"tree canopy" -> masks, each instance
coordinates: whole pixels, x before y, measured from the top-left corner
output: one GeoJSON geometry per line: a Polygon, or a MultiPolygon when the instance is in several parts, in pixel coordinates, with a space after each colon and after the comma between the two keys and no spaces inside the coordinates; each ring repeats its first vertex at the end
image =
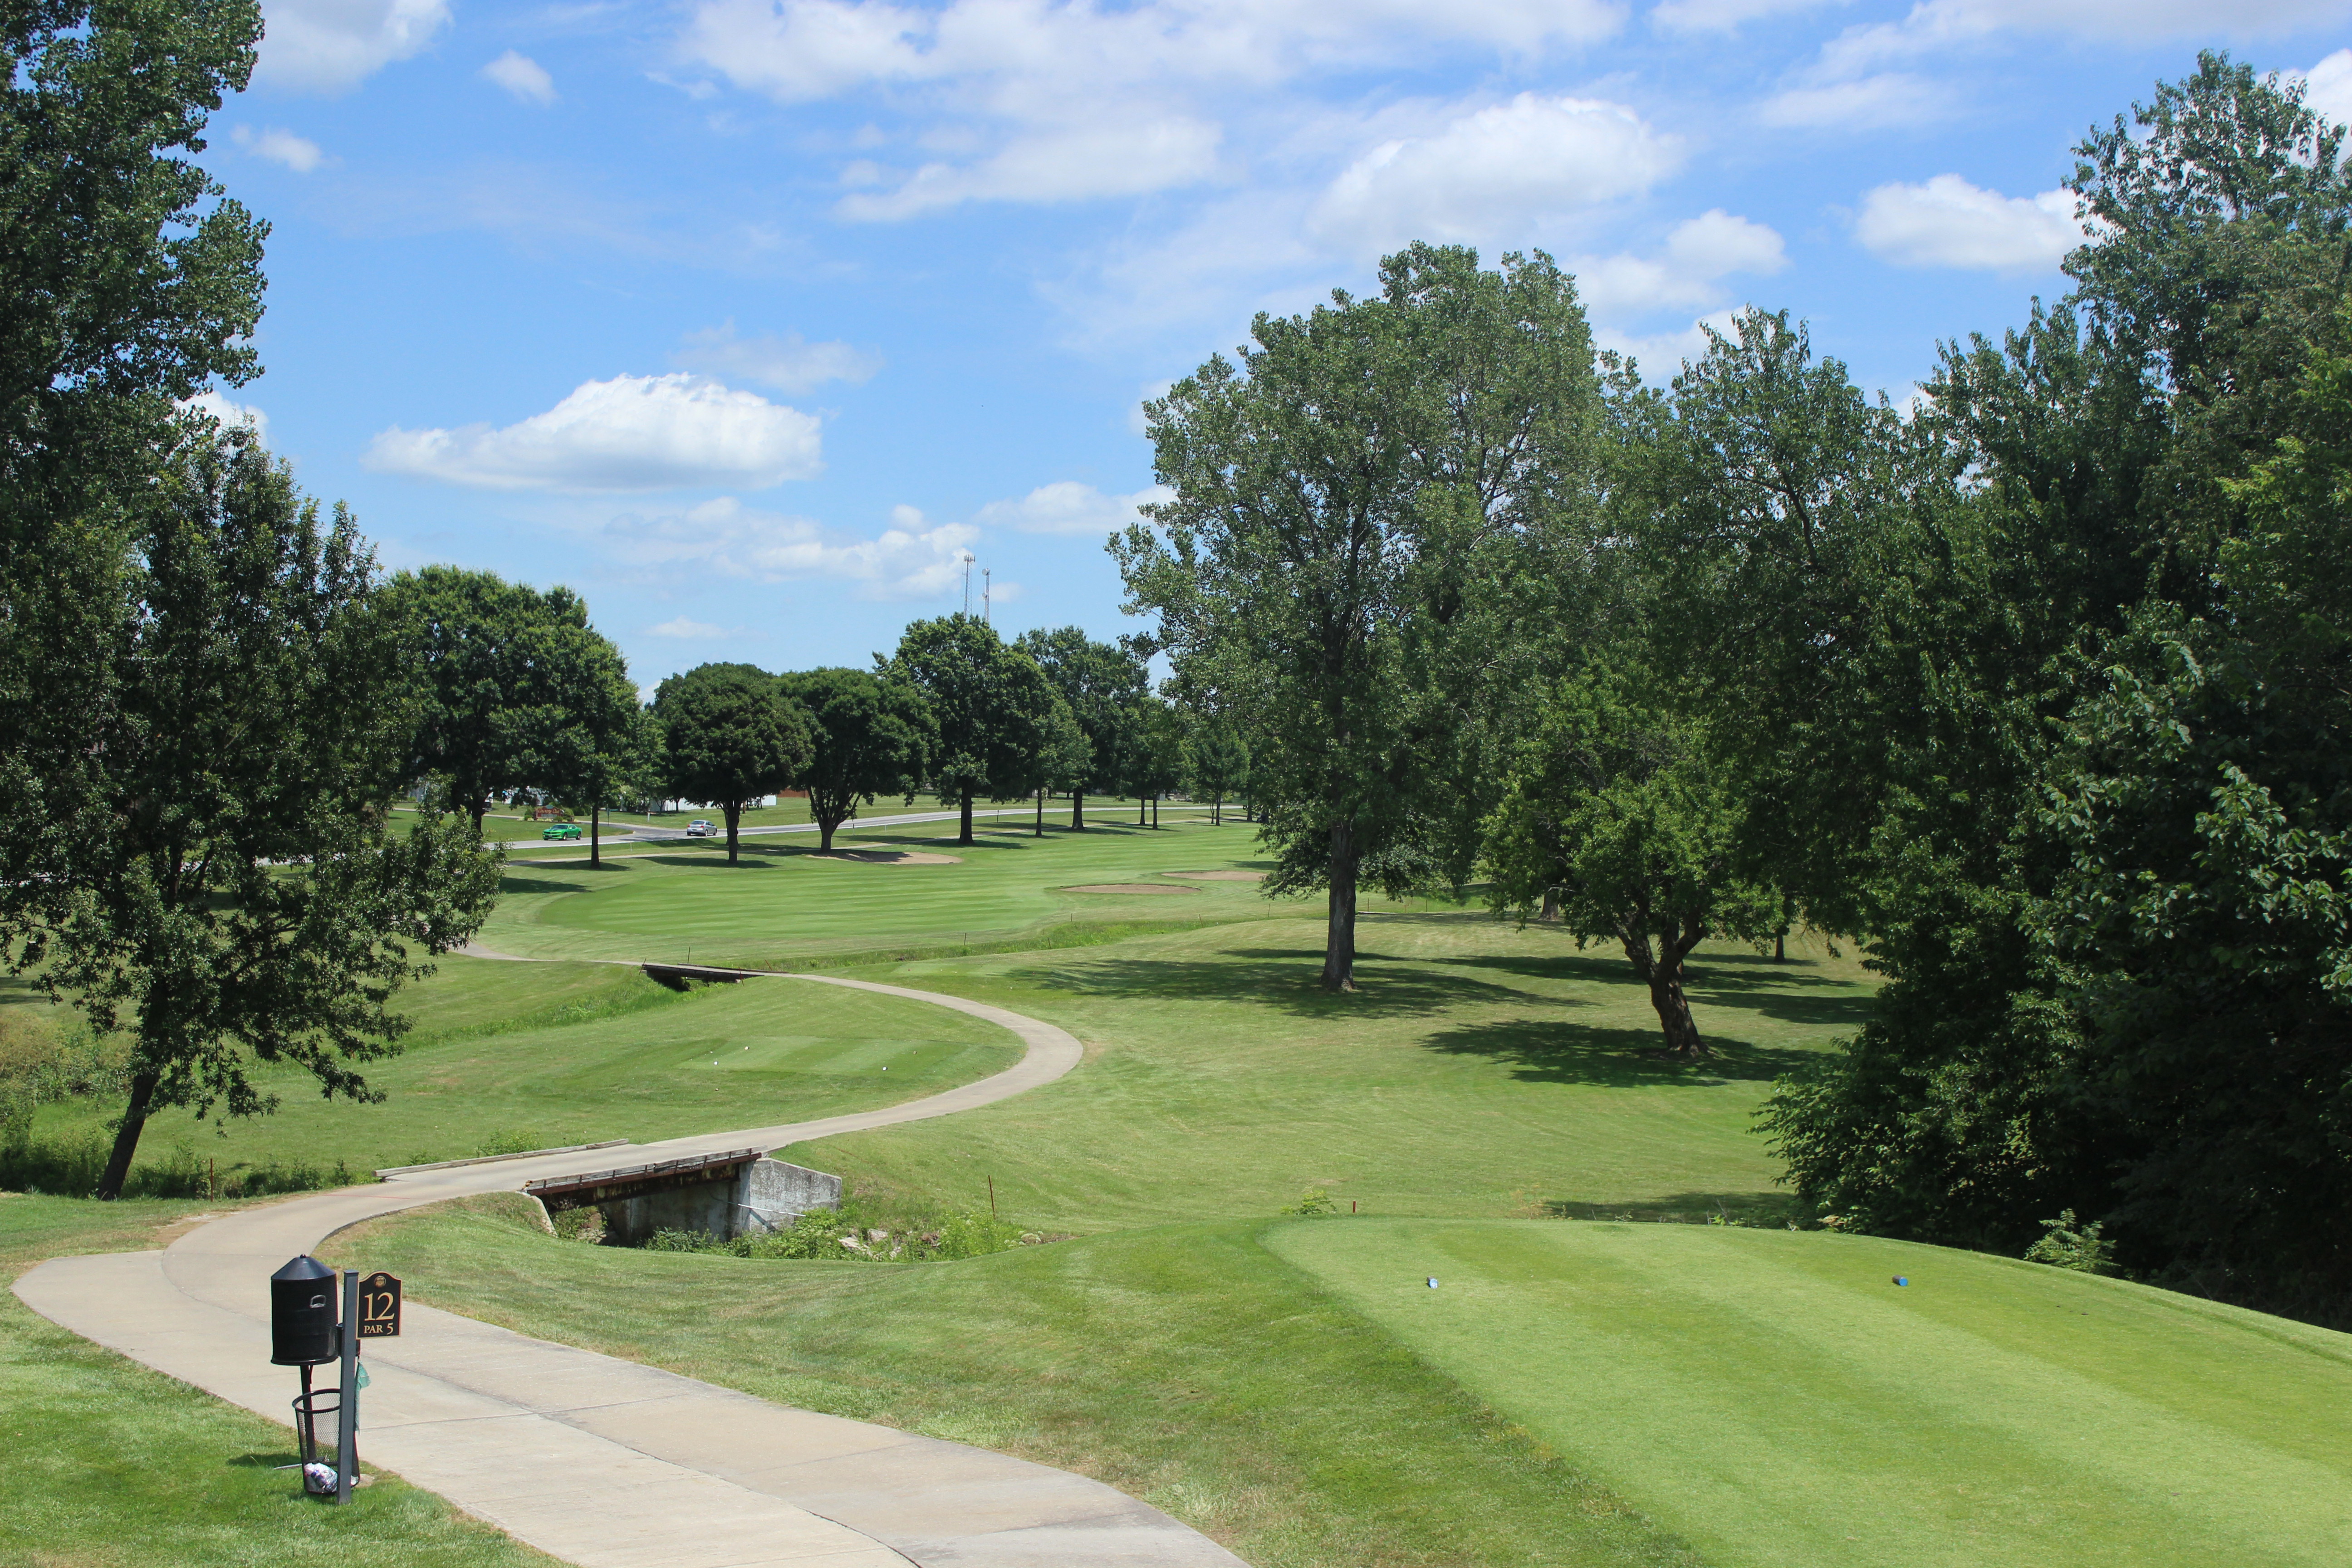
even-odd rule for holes
{"type": "Polygon", "coordinates": [[[938,728],[939,744],[930,765],[930,783],[941,801],[961,807],[960,843],[973,843],[972,810],[975,798],[1018,799],[1039,786],[1048,721],[1061,699],[1034,658],[1007,645],[980,618],[961,614],[913,623],[906,629],[895,656],[882,662],[884,675],[910,684],[924,694],[938,728]]]}
{"type": "Polygon", "coordinates": [[[774,677],[748,665],[712,662],[664,680],[657,689],[653,710],[663,734],[664,773],[669,791],[688,800],[719,806],[725,822],[729,864],[739,864],[740,816],[745,806],[788,786],[810,763],[815,752],[811,722],[798,704],[786,697],[774,677]]]}
{"type": "Polygon", "coordinates": [[[779,679],[783,693],[808,716],[812,754],[793,783],[806,790],[812,818],[819,825],[822,849],[830,851],[836,828],[882,795],[902,795],[910,802],[928,777],[938,731],[920,692],[903,681],[887,681],[869,671],[830,668],[784,675],[779,679]]]}

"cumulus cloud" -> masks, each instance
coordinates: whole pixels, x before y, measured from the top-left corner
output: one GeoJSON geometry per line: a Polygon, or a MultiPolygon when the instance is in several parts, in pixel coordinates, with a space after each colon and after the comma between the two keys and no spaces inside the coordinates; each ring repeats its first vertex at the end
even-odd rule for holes
{"type": "Polygon", "coordinates": [[[1782,237],[1776,230],[1717,208],[1676,226],[1654,258],[1622,253],[1606,258],[1579,258],[1572,264],[1582,300],[1597,318],[1616,319],[1665,308],[1697,309],[1716,303],[1721,293],[1721,279],[1735,274],[1770,275],[1788,264],[1782,237]]]}
{"type": "Polygon", "coordinates": [[[738,337],[731,318],[719,327],[688,332],[670,361],[682,368],[738,380],[751,381],[789,393],[803,393],[833,381],[864,384],[882,367],[881,356],[842,342],[807,342],[798,334],[738,337]]]}
{"type": "Polygon", "coordinates": [[[310,173],[324,162],[324,154],[317,143],[284,129],[272,127],[257,131],[247,125],[239,124],[231,129],[231,140],[237,146],[301,174],[310,173]]]}
{"type": "Polygon", "coordinates": [[[2059,188],[2030,197],[2010,197],[1974,186],[1956,174],[1941,174],[1921,184],[1890,184],[1867,192],[1855,225],[1857,239],[1872,253],[1897,265],[2019,271],[2053,269],[2065,254],[2083,242],[2084,233],[2074,216],[2076,199],[2073,192],[2059,188]]]}
{"type": "Polygon", "coordinates": [[[1848,4],[1851,0],[1663,0],[1650,12],[1653,25],[1662,30],[1675,33],[1727,32],[1750,20],[1819,8],[1825,4],[1848,4]]]}
{"type": "Polygon", "coordinates": [[[1910,72],[1891,71],[1853,79],[1789,88],[1766,100],[1759,113],[1766,124],[1784,127],[1859,129],[1909,126],[1948,116],[1956,105],[1948,87],[1910,72]]]}
{"type": "Polygon", "coordinates": [[[2306,87],[2305,101],[2326,120],[2337,125],[2352,122],[2352,48],[2345,48],[2331,54],[2313,67],[2304,77],[2306,87]]]}
{"type": "Polygon", "coordinates": [[[534,60],[510,48],[483,67],[480,73],[485,79],[500,87],[520,101],[546,105],[555,102],[557,95],[551,75],[534,60]]]}
{"type": "Polygon", "coordinates": [[[648,628],[648,635],[668,638],[693,640],[704,640],[722,637],[730,635],[726,629],[714,624],[698,621],[682,616],[648,628]]]}
{"type": "Polygon", "coordinates": [[[748,508],[734,497],[721,497],[681,511],[625,514],[613,519],[598,531],[603,545],[629,563],[646,568],[688,567],[762,582],[822,579],[851,582],[873,597],[916,597],[941,594],[960,584],[964,552],[981,535],[971,524],[933,524],[913,507],[894,507],[889,527],[869,538],[826,528],[814,520],[748,508]]]}
{"type": "Polygon", "coordinates": [[[1173,491],[1157,485],[1126,495],[1107,494],[1091,485],[1066,479],[1039,487],[1023,497],[989,502],[975,514],[975,522],[992,526],[1003,526],[1025,532],[1098,535],[1117,531],[1141,519],[1139,507],[1173,499],[1173,491]]]}
{"type": "MultiPolygon", "coordinates": [[[[972,164],[927,162],[894,189],[870,194],[857,191],[842,198],[836,211],[854,220],[890,221],[971,201],[1002,200],[1054,203],[1138,195],[1198,183],[1214,172],[1222,131],[1216,124],[1179,114],[1123,123],[1099,122],[1066,126],[1016,137],[994,154],[972,164]]],[[[872,163],[860,163],[850,169],[852,184],[887,178],[872,163]]]]}
{"type": "Polygon", "coordinates": [[[500,429],[479,424],[454,429],[389,429],[376,436],[362,458],[369,468],[491,489],[609,491],[729,486],[757,490],[822,471],[819,422],[809,415],[704,378],[677,374],[656,377],[628,376],[584,383],[551,409],[500,429]]]}
{"type": "Polygon", "coordinates": [[[224,426],[246,426],[251,427],[262,445],[267,446],[268,421],[267,415],[257,407],[235,402],[216,390],[209,390],[179,405],[184,408],[208,416],[224,426]]]}
{"type": "Polygon", "coordinates": [[[1312,231],[1362,254],[1373,253],[1417,237],[1446,242],[1489,239],[1540,218],[1560,216],[1643,192],[1680,165],[1680,139],[1655,131],[1629,108],[1609,102],[1526,94],[1460,117],[1433,135],[1384,142],[1354,162],[1329,185],[1309,217],[1312,231]]]}
{"type": "Polygon", "coordinates": [[[419,54],[451,20],[447,0],[269,0],[265,12],[267,26],[256,74],[259,83],[329,93],[348,90],[379,68],[419,54]]]}

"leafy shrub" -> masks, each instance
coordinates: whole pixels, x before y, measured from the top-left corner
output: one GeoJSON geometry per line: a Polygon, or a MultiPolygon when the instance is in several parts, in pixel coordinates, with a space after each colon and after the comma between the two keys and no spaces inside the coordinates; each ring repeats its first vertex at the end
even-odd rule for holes
{"type": "Polygon", "coordinates": [[[1337,1214],[1336,1205],[1323,1188],[1307,1190],[1297,1203],[1279,1211],[1282,1215],[1314,1215],[1337,1214]]]}
{"type": "MultiPolygon", "coordinates": [[[[232,1199],[341,1187],[366,1179],[339,1160],[330,1166],[300,1159],[222,1166],[179,1144],[159,1159],[133,1164],[124,1186],[123,1196],[147,1198],[232,1199]]],[[[0,1149],[0,1186],[61,1196],[87,1196],[95,1191],[111,1151],[111,1135],[95,1129],[47,1138],[28,1138],[0,1149]]]]}
{"type": "Polygon", "coordinates": [[[940,1261],[976,1257],[1043,1243],[1048,1237],[985,1214],[966,1210],[947,1212],[928,1228],[895,1228],[865,1223],[872,1217],[852,1198],[840,1209],[808,1210],[784,1229],[723,1238],[700,1231],[661,1230],[643,1245],[647,1250],[710,1253],[747,1258],[885,1262],[940,1261]]]}
{"type": "Polygon", "coordinates": [[[2045,1234],[2028,1247],[2023,1256],[2026,1260],[2096,1275],[2113,1275],[2118,1272],[2112,1259],[2114,1242],[2101,1237],[2102,1223],[2079,1224],[2073,1209],[2063,1209],[2057,1219],[2044,1221],[2045,1234]]]}
{"type": "Polygon", "coordinates": [[[475,1157],[484,1157],[530,1152],[553,1146],[540,1131],[525,1128],[513,1128],[495,1132],[474,1151],[475,1157]]]}

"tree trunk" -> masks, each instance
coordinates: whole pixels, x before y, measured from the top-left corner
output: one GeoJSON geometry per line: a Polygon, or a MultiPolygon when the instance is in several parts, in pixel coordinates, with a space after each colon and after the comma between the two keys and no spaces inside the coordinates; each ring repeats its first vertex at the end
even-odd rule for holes
{"type": "Polygon", "coordinates": [[[1786,928],[1775,933],[1773,959],[1777,963],[1786,963],[1785,944],[1786,928]]]}
{"type": "Polygon", "coordinates": [[[1074,831],[1085,831],[1084,810],[1084,792],[1074,790],[1072,800],[1072,816],[1071,826],[1074,831]]]}
{"type": "Polygon", "coordinates": [[[820,833],[820,853],[831,853],[835,833],[841,819],[828,815],[817,818],[820,833]]]}
{"type": "Polygon", "coordinates": [[[1151,800],[1151,826],[1156,830],[1159,826],[1159,797],[1155,795],[1151,800]]]}
{"type": "Polygon", "coordinates": [[[1558,887],[1549,885],[1545,890],[1542,906],[1538,917],[1538,921],[1546,923],[1558,923],[1561,918],[1558,887]]]}
{"type": "Polygon", "coordinates": [[[1664,1051],[1667,1056],[1688,1059],[1702,1058],[1711,1054],[1696,1030],[1682,985],[1682,961],[1678,956],[1670,963],[1658,963],[1650,979],[1651,1000],[1660,1020],[1664,1037],[1664,1051]]]}
{"type": "Polygon", "coordinates": [[[149,1072],[133,1077],[130,1098],[107,1164],[101,1175],[95,1195],[101,1200],[115,1200],[121,1196],[158,1081],[158,1075],[149,1072]]]}
{"type": "Polygon", "coordinates": [[[1139,792],[1139,813],[1138,825],[1139,828],[1147,826],[1147,818],[1148,804],[1145,798],[1139,792]]]}
{"type": "Polygon", "coordinates": [[[601,805],[592,805],[592,816],[590,840],[592,867],[601,866],[600,847],[601,805]]]}
{"type": "Polygon", "coordinates": [[[960,797],[961,814],[960,845],[970,846],[975,843],[973,829],[973,793],[968,786],[961,791],[960,797]]]}
{"type": "Polygon", "coordinates": [[[1036,815],[1034,837],[1042,838],[1043,835],[1043,824],[1046,790],[1041,786],[1037,795],[1036,815]]]}
{"type": "Polygon", "coordinates": [[[1359,852],[1352,840],[1352,822],[1344,820],[1335,823],[1331,828],[1326,960],[1321,977],[1321,987],[1329,992],[1354,992],[1357,988],[1353,977],[1359,852]]]}
{"type": "Polygon", "coordinates": [[[733,865],[738,863],[738,831],[741,807],[740,802],[729,802],[722,806],[727,836],[728,863],[733,865]]]}

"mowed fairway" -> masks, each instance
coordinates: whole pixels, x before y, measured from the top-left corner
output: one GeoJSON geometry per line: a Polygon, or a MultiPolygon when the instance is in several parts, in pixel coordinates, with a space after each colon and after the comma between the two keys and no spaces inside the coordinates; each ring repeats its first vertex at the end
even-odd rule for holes
{"type": "Polygon", "coordinates": [[[1694,1015],[1719,1054],[1696,1068],[1655,1062],[1656,1017],[1622,956],[1578,947],[1561,932],[1455,912],[1372,915],[1360,930],[1360,994],[1329,997],[1317,988],[1320,923],[1276,919],[1055,952],[934,961],[864,973],[994,1003],[1062,1025],[1093,1048],[1084,1069],[1041,1090],[944,1121],[803,1144],[790,1157],[912,1192],[962,1187],[976,1171],[992,1175],[1007,1209],[1036,1223],[1081,1231],[1227,1214],[1268,1215],[1320,1187],[1343,1209],[1393,1215],[1777,1212],[1776,1165],[1750,1120],[1776,1075],[1804,1062],[1859,1020],[1873,983],[1853,960],[1813,953],[1783,964],[1728,943],[1706,949],[1693,964],[1694,1015]]]}
{"type": "Polygon", "coordinates": [[[2331,1566],[2352,1559],[2352,1337],[2132,1285],[2000,1258],[1874,1238],[1719,1227],[1381,1220],[1297,1223],[1273,1231],[1267,1244],[1465,1388],[1561,1450],[1693,1543],[1706,1561],[1782,1568],[1834,1564],[2331,1566]]]}
{"type": "Polygon", "coordinates": [[[1087,939],[1120,930],[1243,921],[1279,912],[1247,882],[1171,878],[1167,871],[1263,869],[1253,829],[1171,822],[1157,831],[1119,825],[1034,837],[1026,828],[987,828],[971,847],[940,837],[940,825],[842,834],[835,845],[939,858],[899,862],[823,857],[810,838],[746,840],[740,864],[728,866],[722,853],[635,851],[592,868],[583,860],[509,866],[506,893],[479,942],[497,951],[544,957],[621,957],[771,969],[979,948],[1051,946],[1080,927],[1087,939]],[[1103,893],[1069,889],[1136,884],[1161,891],[1103,893]]]}
{"type": "MultiPolygon", "coordinates": [[[[141,1148],[144,1160],[161,1160],[181,1146],[220,1167],[297,1159],[354,1169],[473,1155],[494,1140],[513,1147],[661,1138],[793,1121],[909,1100],[996,1072],[1020,1058],[1020,1042],[996,1026],[925,1004],[802,981],[763,978],[672,993],[629,967],[580,963],[515,963],[457,957],[405,999],[418,1026],[410,1048],[365,1070],[388,1098],[376,1105],[322,1101],[306,1072],[269,1072],[259,1081],[283,1100],[275,1115],[215,1127],[172,1110],[151,1121],[141,1148]]],[[[44,1109],[36,1131],[96,1132],[112,1106],[44,1109]]]]}

